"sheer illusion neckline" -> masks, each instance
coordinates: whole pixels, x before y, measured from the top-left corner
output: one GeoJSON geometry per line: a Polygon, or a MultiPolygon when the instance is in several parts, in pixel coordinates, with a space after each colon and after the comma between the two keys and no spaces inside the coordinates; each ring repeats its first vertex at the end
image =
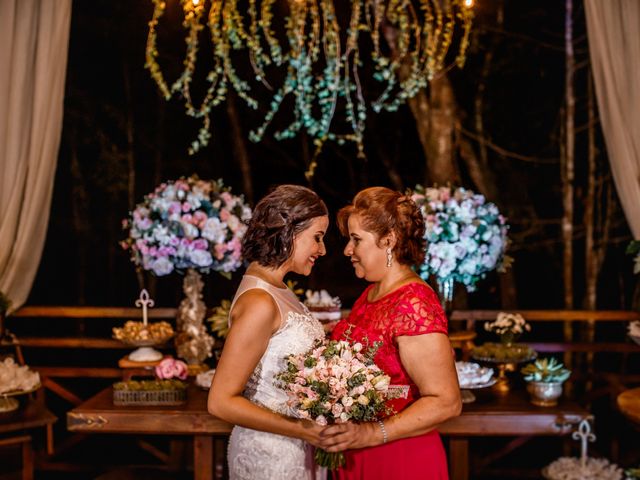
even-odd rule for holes
{"type": "Polygon", "coordinates": [[[423,285],[428,288],[430,288],[422,282],[415,280],[403,285],[402,285],[387,293],[381,297],[375,300],[369,300],[369,295],[370,291],[374,288],[375,284],[370,285],[367,290],[366,294],[365,299],[368,304],[375,304],[392,296],[410,286],[419,285],[423,285]]]}
{"type": "Polygon", "coordinates": [[[276,286],[272,284],[264,279],[256,275],[250,274],[244,274],[244,277],[245,276],[257,279],[261,281],[267,285],[277,290],[284,292],[288,290],[288,287],[283,283],[282,285],[284,286],[280,287],[276,286]]]}

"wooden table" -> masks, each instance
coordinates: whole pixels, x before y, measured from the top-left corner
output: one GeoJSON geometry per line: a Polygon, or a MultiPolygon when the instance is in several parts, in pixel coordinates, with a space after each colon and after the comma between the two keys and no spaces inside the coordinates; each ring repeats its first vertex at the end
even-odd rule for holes
{"type": "Polygon", "coordinates": [[[527,392],[520,390],[511,391],[506,394],[498,393],[489,389],[485,391],[476,391],[477,401],[463,406],[463,411],[461,415],[446,422],[439,427],[438,431],[449,439],[449,467],[451,480],[465,480],[469,478],[469,437],[502,436],[537,436],[564,435],[573,431],[582,420],[590,418],[589,412],[573,402],[561,401],[554,407],[538,407],[530,403],[527,392]]]}
{"type": "MultiPolygon", "coordinates": [[[[67,425],[69,430],[82,432],[178,435],[189,435],[194,437],[194,479],[199,480],[210,480],[213,476],[213,435],[228,435],[232,429],[231,425],[208,414],[206,407],[207,392],[192,385],[189,390],[187,404],[181,407],[115,407],[112,402],[112,388],[107,388],[67,414],[67,425]]],[[[589,413],[577,405],[569,402],[560,402],[557,407],[536,407],[530,403],[524,391],[517,391],[501,396],[478,395],[478,402],[464,405],[462,415],[441,425],[439,431],[449,438],[451,480],[463,480],[469,477],[468,457],[469,437],[482,436],[561,435],[568,433],[582,420],[589,417],[589,413]]]]}
{"type": "Polygon", "coordinates": [[[177,407],[123,406],[114,406],[112,401],[113,389],[109,387],[67,413],[67,430],[80,432],[167,435],[188,435],[193,437],[194,445],[194,479],[199,480],[211,480],[213,476],[213,435],[228,435],[232,429],[231,425],[209,414],[206,407],[208,392],[192,384],[188,389],[187,401],[185,405],[177,407]]]}
{"type": "Polygon", "coordinates": [[[45,428],[47,441],[47,454],[53,454],[53,431],[52,426],[57,421],[57,417],[48,410],[41,399],[27,398],[25,399],[20,399],[21,403],[20,407],[14,411],[0,414],[0,446],[18,445],[22,445],[22,452],[23,470],[22,479],[27,480],[33,478],[33,453],[31,441],[31,436],[28,431],[35,428],[45,428]]]}
{"type": "Polygon", "coordinates": [[[627,390],[618,395],[617,400],[618,407],[622,413],[638,427],[640,428],[640,387],[627,390]]]}

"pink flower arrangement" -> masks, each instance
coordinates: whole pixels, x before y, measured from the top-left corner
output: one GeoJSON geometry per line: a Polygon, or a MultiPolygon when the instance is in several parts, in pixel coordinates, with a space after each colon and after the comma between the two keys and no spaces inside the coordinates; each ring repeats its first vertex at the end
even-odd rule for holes
{"type": "MultiPolygon", "coordinates": [[[[311,419],[322,425],[352,421],[374,421],[385,413],[389,413],[385,403],[389,388],[390,378],[373,362],[373,358],[380,345],[379,342],[365,350],[361,343],[349,344],[348,342],[331,340],[320,343],[307,353],[287,357],[287,369],[278,375],[279,386],[286,392],[289,398],[288,403],[292,416],[311,419]]],[[[317,464],[331,468],[336,468],[344,464],[344,455],[340,453],[328,453],[318,448],[315,458],[317,464]]]]}
{"type": "Polygon", "coordinates": [[[241,240],[246,230],[246,222],[251,218],[251,211],[241,196],[232,195],[221,181],[206,181],[194,176],[161,184],[138,205],[123,222],[123,227],[130,234],[120,245],[130,252],[131,261],[143,269],[160,276],[168,275],[175,270],[182,272],[187,269],[194,269],[202,273],[216,271],[227,277],[241,265],[241,240]]]}
{"type": "Polygon", "coordinates": [[[171,357],[165,357],[155,368],[155,373],[158,378],[162,380],[166,380],[174,378],[181,380],[186,380],[188,376],[188,370],[187,365],[183,361],[175,359],[171,357]]]}

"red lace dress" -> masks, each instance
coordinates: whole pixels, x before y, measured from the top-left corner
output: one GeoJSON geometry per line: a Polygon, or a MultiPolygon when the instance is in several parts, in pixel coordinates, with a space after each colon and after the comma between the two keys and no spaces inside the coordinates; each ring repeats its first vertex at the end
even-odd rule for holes
{"type": "MultiPolygon", "coordinates": [[[[373,285],[369,286],[355,303],[349,317],[338,323],[332,333],[332,338],[372,343],[377,340],[383,342],[375,357],[376,364],[391,377],[391,384],[401,397],[388,401],[390,405],[397,414],[420,396],[418,389],[402,366],[396,338],[400,336],[411,336],[438,332],[447,334],[447,319],[433,290],[424,284],[415,282],[403,286],[374,302],[368,301],[367,297],[373,285]]],[[[335,473],[338,480],[447,479],[448,475],[445,452],[439,435],[436,430],[424,435],[393,441],[383,445],[359,450],[346,451],[346,465],[335,473]]]]}

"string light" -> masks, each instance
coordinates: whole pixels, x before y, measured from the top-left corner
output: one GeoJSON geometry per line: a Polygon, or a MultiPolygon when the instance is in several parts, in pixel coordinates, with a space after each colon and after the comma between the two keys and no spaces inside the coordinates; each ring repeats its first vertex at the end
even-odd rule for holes
{"type": "Polygon", "coordinates": [[[254,142],[260,141],[287,98],[293,99],[293,120],[286,128],[272,133],[277,140],[291,138],[303,130],[314,140],[316,151],[307,173],[310,178],[316,166],[316,158],[326,141],[356,142],[360,156],[364,156],[363,139],[367,112],[394,111],[446,68],[445,61],[456,31],[460,33],[455,61],[460,68],[464,64],[473,15],[472,0],[350,0],[350,19],[346,31],[340,31],[334,0],[284,0],[289,14],[280,22],[281,15],[272,13],[276,0],[244,0],[239,8],[240,0],[210,0],[208,12],[203,0],[181,0],[186,34],[186,49],[183,73],[170,87],[166,82],[158,62],[157,25],[166,8],[165,0],[152,0],[154,7],[147,41],[145,65],[167,101],[177,94],[182,97],[188,115],[202,120],[202,127],[188,152],[195,153],[210,141],[211,110],[225,100],[230,88],[253,110],[261,106],[255,92],[261,84],[272,92],[261,123],[248,136],[254,142]],[[206,76],[207,88],[200,106],[193,103],[191,91],[200,34],[206,27],[213,46],[213,66],[206,76]],[[239,72],[245,72],[244,64],[252,66],[253,78],[243,78],[239,72]],[[333,122],[338,111],[343,121],[333,122]],[[365,72],[373,72],[369,78],[365,72]]]}

